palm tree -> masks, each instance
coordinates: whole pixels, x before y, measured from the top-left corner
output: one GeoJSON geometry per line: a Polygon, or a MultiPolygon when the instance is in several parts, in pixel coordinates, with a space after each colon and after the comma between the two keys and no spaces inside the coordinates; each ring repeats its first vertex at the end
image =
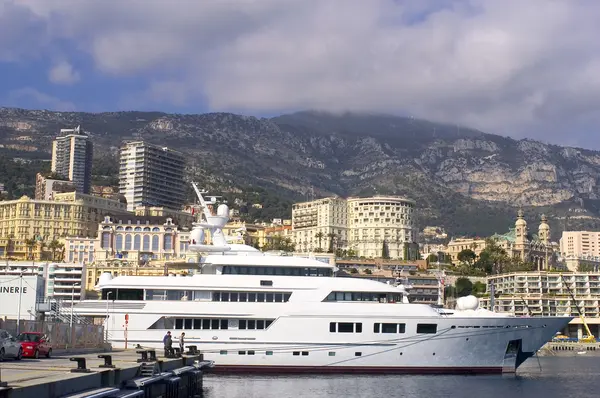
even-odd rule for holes
{"type": "Polygon", "coordinates": [[[29,238],[31,239],[26,239],[25,242],[27,249],[27,259],[31,260],[33,257],[33,248],[34,248],[36,244],[36,240],[33,238],[29,238]]]}
{"type": "Polygon", "coordinates": [[[336,238],[336,234],[334,233],[328,233],[327,236],[329,239],[329,246],[328,253],[333,253],[334,251],[334,239],[336,238]]]}
{"type": "Polygon", "coordinates": [[[52,256],[51,255],[52,261],[57,261],[57,255],[59,250],[65,246],[56,240],[53,240],[49,243],[48,248],[51,250],[52,256]]]}
{"type": "Polygon", "coordinates": [[[315,236],[318,240],[319,244],[319,249],[322,249],[322,239],[324,236],[323,232],[319,231],[315,236]]]}

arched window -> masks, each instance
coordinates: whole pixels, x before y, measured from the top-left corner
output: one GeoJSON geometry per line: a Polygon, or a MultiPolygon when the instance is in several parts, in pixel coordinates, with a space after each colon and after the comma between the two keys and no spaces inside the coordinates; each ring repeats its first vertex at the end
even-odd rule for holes
{"type": "Polygon", "coordinates": [[[143,238],[143,251],[150,251],[150,236],[148,235],[144,235],[143,238]]]}
{"type": "Polygon", "coordinates": [[[137,233],[134,237],[134,250],[140,250],[141,246],[141,236],[138,234],[137,233]]]}
{"type": "Polygon", "coordinates": [[[131,250],[132,242],[132,238],[131,234],[127,234],[125,237],[125,246],[124,250],[131,250]]]}
{"type": "Polygon", "coordinates": [[[134,231],[138,232],[143,230],[142,229],[141,227],[140,227],[135,227],[134,231]]]}
{"type": "Polygon", "coordinates": [[[102,235],[102,247],[103,249],[107,249],[111,247],[110,242],[111,234],[108,232],[103,232],[102,235]]]}
{"type": "Polygon", "coordinates": [[[116,237],[116,245],[115,249],[118,251],[124,250],[123,249],[123,236],[122,234],[118,234],[116,237]]]}
{"type": "Polygon", "coordinates": [[[151,229],[153,230],[151,231],[155,232],[159,232],[161,230],[157,227],[155,227],[151,229]]]}
{"type": "Polygon", "coordinates": [[[172,240],[172,235],[170,234],[166,234],[164,237],[164,242],[163,244],[164,250],[171,250],[173,249],[172,240]]]}
{"type": "Polygon", "coordinates": [[[148,232],[151,230],[149,227],[144,227],[143,231],[148,232]]]}
{"type": "Polygon", "coordinates": [[[158,235],[154,235],[152,238],[152,251],[155,252],[159,250],[159,237],[158,235]]]}

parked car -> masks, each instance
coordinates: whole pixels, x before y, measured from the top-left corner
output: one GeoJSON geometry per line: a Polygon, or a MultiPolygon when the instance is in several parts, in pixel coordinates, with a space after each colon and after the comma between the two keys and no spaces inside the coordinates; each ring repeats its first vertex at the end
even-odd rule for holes
{"type": "Polygon", "coordinates": [[[37,332],[26,332],[18,335],[17,340],[19,341],[22,348],[22,357],[32,357],[37,359],[41,354],[49,358],[52,352],[52,348],[50,343],[47,338],[43,333],[37,332]]]}
{"type": "Polygon", "coordinates": [[[19,360],[22,358],[23,350],[20,344],[15,337],[11,336],[6,330],[0,329],[0,362],[7,358],[13,358],[19,360]]]}

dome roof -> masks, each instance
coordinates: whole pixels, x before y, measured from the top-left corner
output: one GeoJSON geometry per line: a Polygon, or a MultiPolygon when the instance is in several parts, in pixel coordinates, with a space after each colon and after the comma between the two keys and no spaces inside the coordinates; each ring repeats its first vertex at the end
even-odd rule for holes
{"type": "Polygon", "coordinates": [[[523,217],[524,213],[523,213],[522,209],[519,209],[517,216],[518,217],[515,223],[516,228],[517,227],[526,226],[527,224],[523,217]]]}

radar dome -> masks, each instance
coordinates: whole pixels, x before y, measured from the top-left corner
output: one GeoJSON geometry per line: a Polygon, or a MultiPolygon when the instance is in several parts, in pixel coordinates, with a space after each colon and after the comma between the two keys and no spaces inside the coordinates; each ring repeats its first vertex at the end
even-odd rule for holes
{"type": "Polygon", "coordinates": [[[468,295],[470,296],[461,297],[456,300],[456,309],[461,311],[466,310],[476,310],[479,306],[479,302],[478,298],[472,295],[468,295]]]}
{"type": "Polygon", "coordinates": [[[218,206],[217,211],[217,215],[222,217],[226,216],[227,218],[229,215],[229,209],[227,205],[226,204],[222,204],[218,206]]]}
{"type": "Polygon", "coordinates": [[[99,280],[97,285],[100,286],[101,286],[108,283],[112,280],[112,274],[108,272],[107,272],[100,274],[99,280]]]}
{"type": "Polygon", "coordinates": [[[190,235],[190,242],[193,244],[203,244],[205,239],[205,233],[203,228],[199,227],[194,227],[191,232],[190,235]]]}

